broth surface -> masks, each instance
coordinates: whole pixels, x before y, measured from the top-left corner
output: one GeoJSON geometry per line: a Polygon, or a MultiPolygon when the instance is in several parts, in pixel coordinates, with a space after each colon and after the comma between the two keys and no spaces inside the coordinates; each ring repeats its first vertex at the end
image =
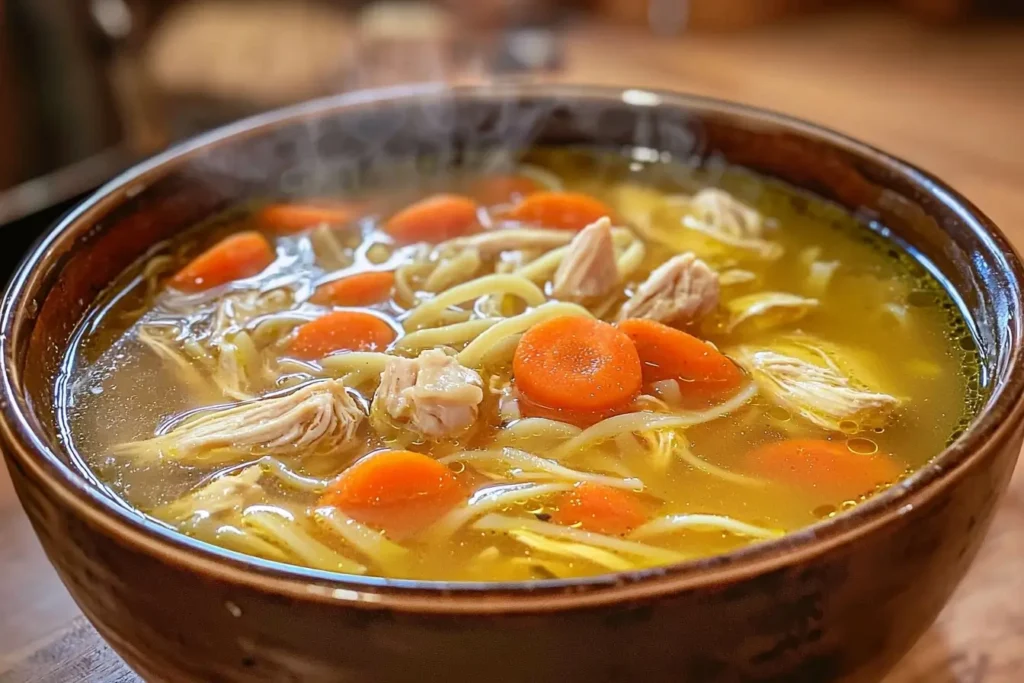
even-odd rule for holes
{"type": "Polygon", "coordinates": [[[739,170],[697,171],[668,162],[569,150],[537,150],[509,174],[450,173],[407,188],[366,191],[320,202],[321,212],[305,220],[258,205],[242,207],[158,248],[110,290],[83,324],[57,385],[65,439],[94,473],[128,504],[200,540],[272,560],[330,570],[403,578],[482,581],[582,576],[663,564],[719,553],[788,533],[842,512],[928,462],[968,424],[981,400],[978,352],[964,320],[943,288],[903,249],[830,204],[739,170]],[[543,322],[543,315],[473,348],[474,340],[508,320],[563,300],[610,324],[660,265],[691,250],[717,276],[719,293],[706,312],[669,324],[709,343],[741,366],[741,385],[710,398],[687,381],[646,381],[627,405],[601,414],[580,415],[534,405],[518,389],[512,363],[523,335],[543,322]],[[423,433],[424,424],[387,416],[373,401],[390,355],[414,359],[435,348],[479,376],[481,392],[470,425],[439,436],[423,433]],[[576,232],[513,216],[526,198],[548,189],[585,193],[610,207],[617,278],[602,295],[556,296],[555,270],[576,232]],[[433,487],[391,502],[388,497],[411,480],[400,470],[360,508],[338,482],[353,464],[396,449],[423,454],[445,465],[458,494],[442,506],[433,487]],[[243,230],[266,234],[275,252],[269,267],[219,286],[179,292],[181,268],[217,241],[243,230]],[[476,200],[473,234],[426,242],[397,239],[394,216],[404,207],[439,192],[463,194],[476,200]],[[368,313],[396,340],[320,356],[302,351],[300,326],[334,311],[368,313]],[[343,304],[325,302],[323,284],[363,272],[385,272],[383,296],[367,283],[343,304]],[[209,422],[227,410],[270,404],[305,390],[314,402],[255,416],[253,424],[209,422]],[[280,419],[300,426],[261,440],[252,431],[280,419]],[[509,249],[482,247],[473,235],[520,237],[509,249]],[[702,188],[721,188],[717,214],[698,207],[702,188]],[[345,417],[344,403],[358,422],[347,436],[343,424],[316,421],[325,414],[345,417]],[[469,297],[433,311],[429,303],[461,287],[469,297]],[[534,283],[544,300],[524,301],[520,280],[534,283]],[[331,405],[325,379],[345,395],[331,405]]]}

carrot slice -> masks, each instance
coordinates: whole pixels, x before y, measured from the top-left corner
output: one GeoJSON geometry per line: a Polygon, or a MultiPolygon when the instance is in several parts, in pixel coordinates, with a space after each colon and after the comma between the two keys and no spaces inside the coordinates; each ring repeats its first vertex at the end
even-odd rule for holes
{"type": "Polygon", "coordinates": [[[472,199],[463,196],[447,194],[439,194],[427,198],[413,204],[393,215],[386,223],[384,230],[400,243],[427,242],[438,242],[475,232],[478,228],[477,205],[472,199]]]}
{"type": "Polygon", "coordinates": [[[395,282],[395,277],[392,272],[382,271],[369,271],[348,276],[319,285],[310,299],[313,303],[324,305],[353,306],[367,306],[385,301],[390,294],[395,282]]]}
{"type": "Polygon", "coordinates": [[[707,343],[694,336],[652,320],[644,319],[628,319],[618,324],[618,328],[630,338],[634,344],[642,364],[644,382],[649,383],[672,379],[679,380],[681,391],[685,397],[709,400],[721,398],[735,391],[743,382],[743,373],[731,360],[707,343]]]}
{"type": "Polygon", "coordinates": [[[508,217],[514,220],[542,225],[549,228],[572,230],[579,230],[605,216],[613,216],[613,211],[606,204],[586,194],[563,192],[537,192],[526,197],[511,210],[508,217]]]}
{"type": "Polygon", "coordinates": [[[637,498],[627,492],[602,485],[584,482],[565,494],[560,498],[557,511],[552,514],[552,521],[565,526],[578,525],[586,530],[602,534],[622,535],[638,527],[647,520],[647,516],[637,498]]]}
{"type": "Polygon", "coordinates": [[[370,351],[383,349],[395,339],[396,333],[386,321],[369,313],[357,311],[336,311],[306,323],[297,328],[289,346],[290,353],[296,357],[312,360],[318,359],[338,351],[370,351]]]}
{"type": "Polygon", "coordinates": [[[359,460],[339,475],[320,498],[319,504],[334,506],[358,521],[382,529],[391,536],[398,538],[409,536],[430,525],[467,496],[464,487],[447,467],[427,456],[409,451],[395,450],[376,452],[359,460]]]}
{"type": "Polygon", "coordinates": [[[356,207],[343,204],[321,205],[275,204],[262,208],[257,215],[257,222],[264,229],[275,234],[281,235],[297,233],[324,223],[331,225],[341,225],[349,223],[358,218],[360,214],[356,207]]]}
{"type": "Polygon", "coordinates": [[[275,258],[274,249],[263,235],[254,231],[245,231],[228,236],[196,257],[170,279],[170,286],[185,292],[196,292],[208,289],[236,280],[253,276],[259,273],[272,263],[275,258]]]}
{"type": "Polygon", "coordinates": [[[594,319],[579,317],[558,317],[539,323],[526,332],[518,343],[513,360],[513,370],[517,388],[527,399],[541,406],[570,411],[595,412],[614,410],[630,402],[639,392],[642,381],[640,361],[630,340],[612,325],[594,319]]]}
{"type": "Polygon", "coordinates": [[[793,439],[763,446],[746,455],[746,470],[769,479],[818,492],[836,498],[852,499],[872,491],[879,485],[891,483],[899,479],[902,473],[901,469],[889,456],[882,454],[865,455],[852,452],[843,441],[831,441],[815,439],[793,439]]]}
{"type": "Polygon", "coordinates": [[[497,175],[485,177],[473,184],[470,194],[483,205],[490,206],[509,203],[541,190],[542,186],[528,177],[516,175],[497,175]]]}

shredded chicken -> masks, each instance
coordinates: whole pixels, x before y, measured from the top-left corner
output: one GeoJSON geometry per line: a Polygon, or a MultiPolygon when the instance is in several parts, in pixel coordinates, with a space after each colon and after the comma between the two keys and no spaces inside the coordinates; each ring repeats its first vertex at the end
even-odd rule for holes
{"type": "Polygon", "coordinates": [[[209,381],[208,375],[200,371],[168,338],[168,333],[177,334],[177,330],[173,328],[163,328],[144,324],[139,326],[136,338],[155,355],[167,364],[181,382],[188,386],[189,390],[204,400],[215,401],[221,398],[217,386],[209,381]]]}
{"type": "Polygon", "coordinates": [[[250,289],[229,293],[214,299],[182,294],[173,290],[168,290],[163,293],[155,310],[156,315],[149,318],[148,322],[160,325],[176,321],[183,317],[187,317],[188,327],[209,343],[216,343],[225,337],[245,329],[249,323],[261,316],[289,310],[295,303],[295,292],[286,285],[265,291],[250,289]],[[163,314],[170,314],[170,319],[165,319],[163,314]]]}
{"type": "Polygon", "coordinates": [[[553,282],[553,294],[560,299],[578,300],[606,295],[618,282],[619,276],[610,221],[609,217],[603,217],[582,230],[574,237],[554,275],[553,282]]]}
{"type": "Polygon", "coordinates": [[[730,333],[740,329],[762,331],[790,324],[801,319],[817,308],[819,304],[818,300],[782,292],[759,292],[730,300],[726,307],[731,315],[727,328],[730,333]]]}
{"type": "Polygon", "coordinates": [[[829,286],[834,275],[840,266],[840,261],[815,261],[809,265],[809,271],[806,283],[806,288],[808,292],[815,296],[821,296],[825,294],[829,286]]]}
{"type": "Polygon", "coordinates": [[[806,419],[817,426],[832,430],[851,432],[885,426],[892,414],[901,404],[900,398],[874,391],[852,381],[824,351],[810,346],[794,347],[805,358],[781,353],[775,350],[741,347],[731,354],[737,362],[749,372],[762,391],[781,407],[806,419]]]}
{"type": "Polygon", "coordinates": [[[718,304],[720,290],[717,273],[706,264],[691,253],[676,255],[654,270],[645,282],[638,287],[636,292],[623,306],[619,314],[619,319],[634,318],[646,318],[667,323],[689,322],[697,319],[713,310],[718,304]]]}
{"type": "Polygon", "coordinates": [[[439,350],[426,350],[416,359],[394,357],[389,360],[381,376],[381,381],[371,404],[371,418],[378,429],[388,427],[387,419],[394,421],[424,436],[437,439],[454,436],[470,427],[476,420],[483,397],[483,382],[478,372],[463,366],[454,358],[439,350]]]}
{"type": "Polygon", "coordinates": [[[733,237],[748,239],[758,239],[763,236],[764,222],[760,213],[732,197],[728,192],[714,188],[707,188],[694,195],[690,201],[691,210],[699,220],[720,232],[733,237]]]}
{"type": "Polygon", "coordinates": [[[264,491],[258,482],[263,474],[260,465],[252,465],[236,474],[221,476],[182,498],[154,511],[155,516],[169,522],[181,522],[197,514],[208,516],[217,516],[229,511],[240,512],[249,505],[257,503],[262,499],[264,491]]]}
{"type": "Polygon", "coordinates": [[[352,443],[364,415],[341,381],[330,379],[306,384],[286,394],[268,396],[209,413],[179,425],[169,432],[149,440],[124,444],[115,450],[130,455],[160,455],[178,460],[199,459],[211,464],[216,453],[234,454],[240,451],[267,454],[278,452],[291,452],[321,446],[336,447],[352,443]]]}

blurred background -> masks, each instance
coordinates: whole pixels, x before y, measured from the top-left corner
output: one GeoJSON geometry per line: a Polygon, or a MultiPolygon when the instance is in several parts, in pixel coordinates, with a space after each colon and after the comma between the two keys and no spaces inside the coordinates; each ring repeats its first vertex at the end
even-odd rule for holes
{"type": "MultiPolygon", "coordinates": [[[[66,207],[69,200],[102,183],[133,162],[178,140],[234,119],[293,102],[356,88],[429,80],[468,82],[504,77],[615,81],[670,68],[683,68],[684,74],[650,79],[658,86],[701,90],[687,80],[685,69],[696,54],[713,74],[717,57],[700,52],[710,45],[727,45],[737,55],[767,31],[789,30],[779,44],[788,47],[808,41],[824,26],[862,22],[866,12],[881,16],[838,50],[871,50],[887,26],[925,21],[933,32],[954,32],[975,24],[1002,25],[1024,13],[1024,2],[1013,0],[685,0],[389,0],[0,0],[0,225],[18,224],[18,234],[32,233],[66,207]]],[[[768,48],[751,55],[759,60],[778,51],[768,48]]],[[[716,94],[741,97],[742,93],[712,89],[716,94]]]]}

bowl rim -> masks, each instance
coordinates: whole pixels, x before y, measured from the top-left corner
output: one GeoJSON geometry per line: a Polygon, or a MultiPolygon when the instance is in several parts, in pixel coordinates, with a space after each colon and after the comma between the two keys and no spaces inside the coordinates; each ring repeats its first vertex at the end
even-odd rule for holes
{"type": "Polygon", "coordinates": [[[722,585],[785,567],[850,542],[907,513],[954,484],[1019,422],[1024,412],[1024,348],[1022,328],[1024,265],[1001,230],[967,199],[935,177],[898,158],[825,127],[773,111],[712,98],[647,88],[533,83],[501,83],[467,86],[429,83],[343,93],[258,114],[182,142],[115,177],[49,229],[28,252],[9,283],[0,306],[0,429],[9,459],[35,476],[49,496],[56,496],[79,517],[120,542],[178,568],[251,589],[295,599],[410,612],[465,614],[546,612],[652,598],[676,592],[722,585]],[[100,491],[83,473],[61,461],[30,422],[32,407],[20,391],[22,372],[14,355],[12,335],[22,318],[32,314],[29,295],[61,244],[93,224],[90,220],[137,187],[210,148],[293,121],[315,118],[356,106],[390,104],[437,96],[487,99],[518,96],[571,99],[614,99],[634,107],[672,105],[684,111],[705,111],[781,127],[882,166],[940,201],[973,231],[992,255],[1002,261],[1013,291],[1007,293],[1017,314],[1004,323],[1013,330],[1009,362],[1000,367],[988,400],[961,436],[921,469],[849,511],[770,541],[760,542],[723,554],[645,570],[571,579],[480,583],[408,580],[333,573],[264,560],[200,542],[153,521],[100,491]]]}

